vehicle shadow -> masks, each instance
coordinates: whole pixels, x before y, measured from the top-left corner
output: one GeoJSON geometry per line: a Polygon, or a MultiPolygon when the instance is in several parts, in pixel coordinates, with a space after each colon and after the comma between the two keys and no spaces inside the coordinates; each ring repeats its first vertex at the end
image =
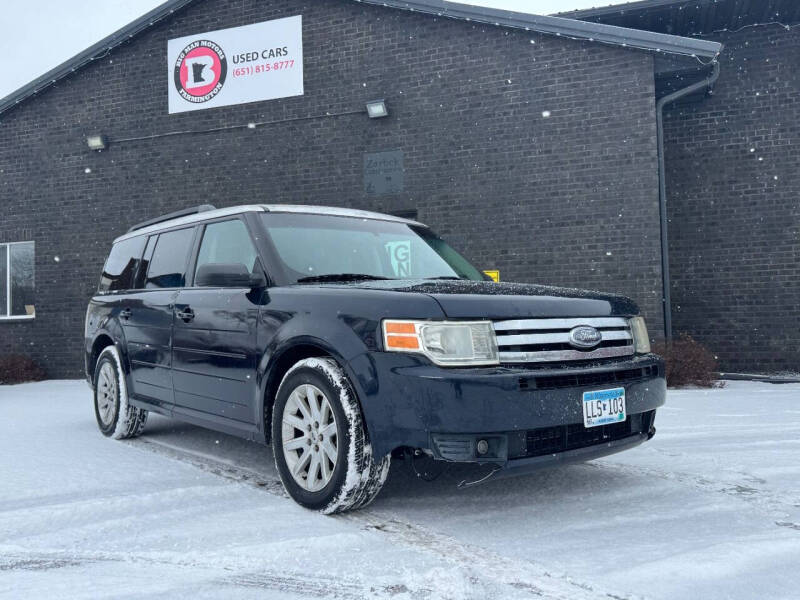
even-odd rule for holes
{"type": "MultiPolygon", "coordinates": [[[[528,510],[535,505],[539,511],[551,506],[563,510],[565,504],[575,504],[575,510],[580,510],[584,498],[608,486],[617,488],[636,487],[637,475],[598,467],[594,463],[577,464],[544,469],[509,478],[494,478],[491,466],[444,464],[426,457],[394,459],[385,487],[373,504],[376,509],[399,509],[403,512],[414,511],[415,507],[425,511],[432,507],[457,504],[464,515],[463,508],[473,507],[475,512],[486,515],[487,507],[502,507],[502,514],[508,515],[514,508],[528,510]]],[[[143,439],[151,444],[186,453],[191,456],[219,463],[258,475],[265,480],[277,481],[278,477],[271,449],[261,444],[152,414],[143,434],[143,439]]]]}

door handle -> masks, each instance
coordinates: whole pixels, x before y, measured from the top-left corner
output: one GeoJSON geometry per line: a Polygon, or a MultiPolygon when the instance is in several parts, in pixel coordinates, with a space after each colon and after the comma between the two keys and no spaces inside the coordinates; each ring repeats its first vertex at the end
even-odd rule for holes
{"type": "Polygon", "coordinates": [[[121,310],[119,314],[119,318],[125,321],[129,320],[132,315],[132,311],[130,309],[126,308],[122,310],[121,310]]]}
{"type": "Polygon", "coordinates": [[[182,320],[187,323],[193,320],[195,316],[194,311],[189,307],[183,308],[185,309],[177,311],[177,316],[182,320]]]}

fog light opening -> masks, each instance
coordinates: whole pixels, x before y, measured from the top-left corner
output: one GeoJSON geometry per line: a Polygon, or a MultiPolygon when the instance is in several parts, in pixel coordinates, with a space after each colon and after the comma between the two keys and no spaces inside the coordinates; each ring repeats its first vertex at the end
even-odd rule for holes
{"type": "Polygon", "coordinates": [[[488,453],[489,447],[488,441],[484,439],[482,439],[477,442],[477,451],[479,455],[484,455],[488,453]]]}

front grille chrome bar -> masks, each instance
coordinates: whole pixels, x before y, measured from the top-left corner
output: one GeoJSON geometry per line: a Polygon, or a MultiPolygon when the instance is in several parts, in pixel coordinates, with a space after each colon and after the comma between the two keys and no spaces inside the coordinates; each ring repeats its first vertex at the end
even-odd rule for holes
{"type": "Polygon", "coordinates": [[[535,352],[499,352],[500,363],[514,363],[547,362],[601,359],[608,358],[626,356],[634,354],[634,345],[603,348],[598,350],[587,352],[575,350],[562,350],[535,352]]]}
{"type": "MultiPolygon", "coordinates": [[[[569,343],[569,330],[563,332],[542,334],[504,335],[502,337],[503,345],[523,345],[546,344],[569,343]]],[[[603,341],[627,340],[631,342],[632,338],[630,331],[625,330],[604,331],[600,329],[603,341]]]]}
{"type": "Polygon", "coordinates": [[[534,363],[602,359],[633,355],[635,351],[634,339],[627,320],[620,317],[588,317],[584,318],[552,318],[498,321],[493,324],[497,339],[500,363],[534,363]],[[596,347],[586,350],[576,349],[570,345],[570,331],[577,326],[588,326],[596,328],[600,333],[602,339],[596,347]]]}
{"type": "Polygon", "coordinates": [[[592,326],[598,328],[623,327],[627,328],[628,324],[626,319],[619,317],[588,317],[584,318],[549,318],[520,320],[498,321],[493,324],[496,331],[518,330],[553,329],[571,329],[577,326],[586,325],[592,326]]]}

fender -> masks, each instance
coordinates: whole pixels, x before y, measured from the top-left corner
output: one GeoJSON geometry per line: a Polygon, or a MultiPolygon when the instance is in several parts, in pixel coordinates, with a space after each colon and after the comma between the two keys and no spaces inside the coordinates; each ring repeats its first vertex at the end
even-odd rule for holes
{"type": "MultiPolygon", "coordinates": [[[[116,346],[121,356],[123,370],[127,380],[130,376],[127,342],[124,330],[116,316],[119,311],[118,307],[108,307],[92,303],[86,316],[85,359],[85,368],[87,379],[92,386],[94,373],[90,371],[89,367],[94,346],[98,339],[102,336],[109,337],[116,346]]],[[[130,389],[130,383],[128,379],[127,383],[130,389]]]]}
{"type": "MultiPolygon", "coordinates": [[[[267,400],[271,405],[273,398],[269,397],[268,386],[276,390],[279,383],[273,376],[274,369],[282,363],[281,357],[300,347],[314,346],[334,358],[344,371],[353,388],[366,423],[368,434],[379,430],[378,424],[386,420],[385,408],[375,403],[378,398],[378,376],[376,367],[369,352],[363,352],[349,360],[345,359],[332,345],[323,339],[307,335],[286,340],[280,347],[275,348],[271,354],[272,359],[267,359],[265,354],[259,367],[259,398],[256,404],[259,415],[263,415],[259,424],[263,437],[260,441],[266,442],[269,438],[266,419],[267,400]]],[[[381,455],[389,452],[393,448],[390,441],[374,440],[370,438],[374,450],[381,455]]]]}
{"type": "Polygon", "coordinates": [[[336,359],[353,385],[369,432],[375,432],[385,428],[377,426],[386,414],[377,401],[379,397],[378,375],[372,354],[380,351],[381,320],[385,318],[444,318],[444,314],[439,304],[427,294],[413,294],[393,292],[381,293],[349,287],[322,287],[312,288],[276,288],[269,291],[269,300],[261,310],[258,325],[258,341],[263,350],[260,356],[256,375],[258,384],[254,393],[258,394],[253,403],[257,411],[253,417],[265,439],[269,436],[265,429],[265,410],[269,410],[271,401],[270,391],[276,389],[275,367],[288,368],[285,358],[294,349],[305,346],[308,353],[299,355],[299,359],[306,358],[317,348],[336,359]]]}
{"type": "MultiPolygon", "coordinates": [[[[358,374],[351,368],[350,359],[364,353],[367,349],[364,342],[353,329],[341,320],[326,320],[322,322],[307,315],[297,315],[280,327],[269,342],[260,357],[256,375],[258,384],[256,389],[258,396],[254,404],[257,408],[256,418],[259,427],[266,439],[268,435],[264,418],[265,410],[274,399],[270,396],[270,389],[277,390],[276,369],[282,367],[282,357],[300,347],[315,347],[334,358],[341,366],[355,387],[359,399],[365,397],[358,383],[358,374]]],[[[259,339],[262,333],[267,334],[263,328],[263,321],[259,319],[259,339]]],[[[377,321],[375,325],[376,331],[378,326],[377,321]]]]}

